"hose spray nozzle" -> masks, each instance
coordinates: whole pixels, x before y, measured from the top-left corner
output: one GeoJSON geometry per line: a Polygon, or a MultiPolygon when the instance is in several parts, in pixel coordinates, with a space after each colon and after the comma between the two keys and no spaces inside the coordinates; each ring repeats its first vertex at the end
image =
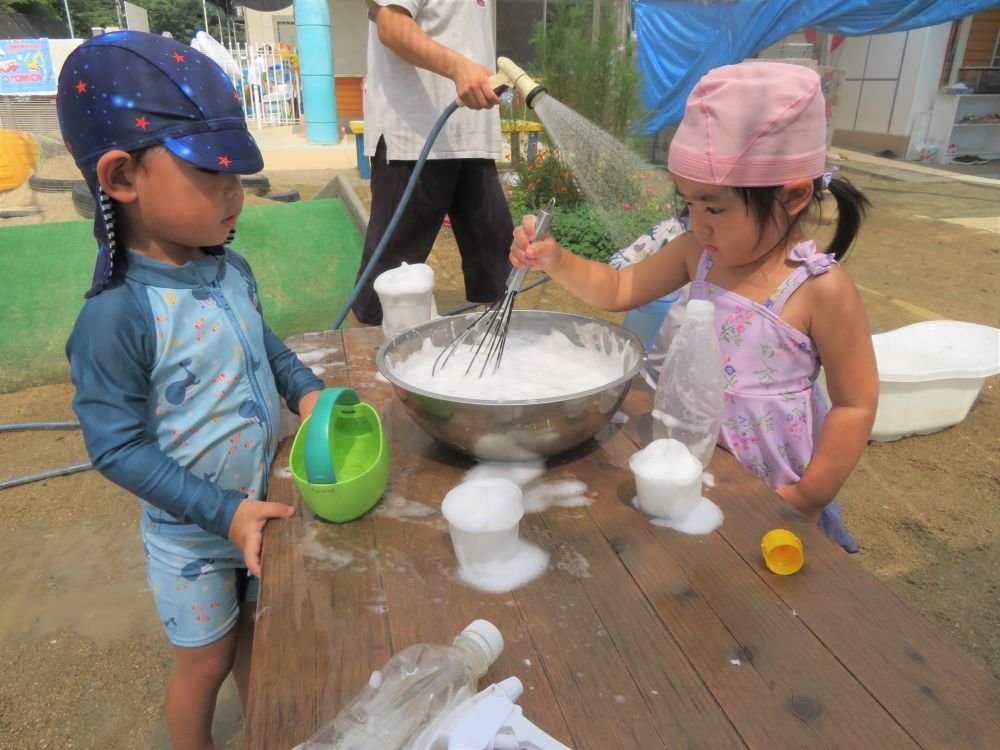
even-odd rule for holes
{"type": "MultiPolygon", "coordinates": [[[[497,60],[498,73],[489,79],[490,85],[499,97],[507,88],[514,88],[523,96],[528,107],[534,109],[534,103],[538,97],[546,92],[546,88],[529,77],[525,71],[508,58],[500,56],[497,60]]],[[[460,107],[465,105],[460,98],[455,101],[460,107]]]]}
{"type": "Polygon", "coordinates": [[[522,95],[528,107],[534,109],[534,104],[537,98],[545,94],[547,88],[531,79],[526,72],[510,59],[505,57],[499,57],[497,61],[498,70],[506,76],[510,86],[514,88],[522,95]]]}

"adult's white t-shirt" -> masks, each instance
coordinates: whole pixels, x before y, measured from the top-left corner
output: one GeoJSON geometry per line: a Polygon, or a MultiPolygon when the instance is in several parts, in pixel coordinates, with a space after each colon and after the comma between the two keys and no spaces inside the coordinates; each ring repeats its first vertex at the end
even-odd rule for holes
{"type": "MultiPolygon", "coordinates": [[[[492,28],[492,0],[366,0],[369,7],[369,20],[365,125],[365,154],[373,157],[379,137],[385,138],[388,160],[417,160],[434,124],[444,110],[457,96],[454,83],[448,78],[410,64],[381,43],[373,18],[378,6],[397,6],[407,11],[419,26],[431,39],[458,52],[492,70],[497,69],[492,28]]],[[[465,158],[499,158],[502,152],[498,108],[476,111],[461,106],[447,121],[435,141],[429,159],[465,158]]]]}

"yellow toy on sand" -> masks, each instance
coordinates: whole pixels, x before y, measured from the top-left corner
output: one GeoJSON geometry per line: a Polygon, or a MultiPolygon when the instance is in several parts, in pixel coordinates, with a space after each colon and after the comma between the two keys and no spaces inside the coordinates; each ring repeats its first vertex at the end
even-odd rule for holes
{"type": "Polygon", "coordinates": [[[0,192],[12,190],[23,184],[34,168],[38,160],[38,148],[34,140],[29,134],[22,131],[7,129],[0,129],[0,192]]]}

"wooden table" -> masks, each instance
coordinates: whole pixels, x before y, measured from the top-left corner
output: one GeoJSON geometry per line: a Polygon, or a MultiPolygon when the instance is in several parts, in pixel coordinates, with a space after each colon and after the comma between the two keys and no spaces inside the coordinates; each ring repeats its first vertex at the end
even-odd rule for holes
{"type": "Polygon", "coordinates": [[[705,493],[725,511],[724,526],[707,536],[691,536],[648,524],[628,503],[636,492],[626,459],[649,439],[650,390],[637,380],[623,408],[630,421],[607,428],[578,449],[548,462],[544,480],[574,479],[586,483],[594,502],[585,508],[554,508],[523,518],[521,536],[551,553],[551,566],[543,576],[507,595],[488,595],[458,582],[455,559],[438,505],[475,462],[436,444],[411,421],[387,384],[376,379],[373,357],[383,339],[378,328],[310,335],[312,345],[336,348],[323,365],[326,385],[351,386],[380,411],[391,441],[393,466],[390,488],[374,513],[342,526],[320,521],[303,505],[287,469],[288,440],[276,460],[269,498],[297,506],[295,518],[268,524],[245,736],[246,748],[289,749],[332,718],[394,652],[419,641],[446,643],[471,620],[482,616],[499,626],[507,646],[479,687],[516,674],[526,686],[520,703],[530,721],[577,750],[603,750],[674,747],[1000,748],[1000,683],[723,451],[717,451],[710,466],[716,485],[705,493]],[[761,560],[760,537],[775,526],[792,529],[804,542],[807,563],[797,574],[785,577],[768,573],[761,560]]]}

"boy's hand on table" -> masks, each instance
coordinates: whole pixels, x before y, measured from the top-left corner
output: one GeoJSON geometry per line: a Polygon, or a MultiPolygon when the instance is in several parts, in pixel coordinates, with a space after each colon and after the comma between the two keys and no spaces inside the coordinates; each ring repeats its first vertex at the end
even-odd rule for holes
{"type": "Polygon", "coordinates": [[[263,528],[270,518],[289,518],[295,513],[294,507],[280,503],[244,499],[237,508],[230,526],[228,536],[229,541],[241,551],[248,569],[253,575],[259,577],[261,573],[261,559],[263,536],[263,528]]]}

